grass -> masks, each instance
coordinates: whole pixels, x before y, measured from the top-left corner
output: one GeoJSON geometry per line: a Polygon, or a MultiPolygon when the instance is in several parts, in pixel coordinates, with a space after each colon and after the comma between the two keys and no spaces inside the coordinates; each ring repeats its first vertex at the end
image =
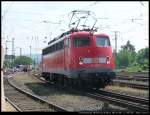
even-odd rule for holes
{"type": "Polygon", "coordinates": [[[105,89],[111,91],[119,93],[129,94],[130,95],[142,97],[147,98],[149,97],[149,90],[136,89],[128,87],[112,86],[109,86],[105,87],[105,89]]]}
{"type": "Polygon", "coordinates": [[[15,80],[19,82],[26,83],[33,83],[37,81],[35,80],[29,76],[28,75],[26,72],[25,74],[17,75],[14,77],[15,80]]]}

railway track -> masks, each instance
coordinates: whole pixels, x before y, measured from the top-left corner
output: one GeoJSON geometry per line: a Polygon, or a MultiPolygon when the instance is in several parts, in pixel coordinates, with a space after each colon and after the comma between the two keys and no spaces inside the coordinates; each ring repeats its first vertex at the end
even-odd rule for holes
{"type": "Polygon", "coordinates": [[[5,79],[4,82],[4,87],[6,99],[9,100],[10,103],[19,111],[28,111],[26,112],[34,111],[38,111],[43,112],[41,111],[49,112],[47,111],[52,112],[56,112],[58,111],[65,112],[69,111],[57,105],[52,104],[49,102],[28,92],[24,91],[11,82],[11,80],[9,79],[5,79]]]}
{"type": "Polygon", "coordinates": [[[117,75],[126,75],[139,76],[144,76],[148,77],[149,76],[149,72],[116,72],[117,75]]]}
{"type": "Polygon", "coordinates": [[[123,75],[117,74],[116,77],[116,79],[125,80],[132,80],[141,81],[145,82],[149,80],[149,77],[148,76],[134,75],[123,75]]]}
{"type": "MultiPolygon", "coordinates": [[[[90,90],[86,91],[80,91],[78,92],[77,90],[77,92],[90,97],[100,100],[103,100],[108,102],[111,103],[121,106],[128,109],[129,110],[135,112],[148,112],[149,108],[148,110],[149,100],[145,98],[140,98],[133,96],[126,95],[112,92],[110,92],[103,90],[93,91],[95,90],[90,91],[92,90],[88,91],[90,90]]],[[[40,78],[41,77],[36,77],[39,79],[44,82],[48,82],[46,81],[45,80],[40,78]]],[[[68,89],[66,90],[69,90],[70,91],[70,89],[68,89]]],[[[73,90],[75,89],[72,89],[71,90],[73,90]]]]}
{"type": "Polygon", "coordinates": [[[138,97],[129,95],[122,94],[118,93],[113,93],[115,92],[106,91],[101,89],[95,92],[98,92],[96,93],[104,94],[110,96],[111,94],[112,97],[119,98],[121,99],[130,101],[144,105],[148,105],[149,103],[149,99],[145,98],[138,97]]]}
{"type": "Polygon", "coordinates": [[[123,107],[128,109],[129,111],[136,112],[148,112],[149,110],[149,109],[148,105],[145,105],[145,104],[149,103],[147,101],[143,101],[141,98],[140,101],[136,102],[132,102],[134,101],[129,96],[123,97],[123,95],[119,95],[115,93],[109,92],[106,93],[106,91],[100,90],[97,92],[93,91],[87,92],[85,92],[86,95],[94,98],[100,100],[108,101],[110,103],[116,104],[123,107]],[[138,103],[139,102],[141,103],[138,103]],[[144,103],[144,106],[143,104],[144,103]]]}
{"type": "Polygon", "coordinates": [[[5,96],[5,100],[9,102],[16,110],[16,111],[21,112],[21,109],[17,106],[9,99],[5,96]]]}
{"type": "Polygon", "coordinates": [[[114,79],[113,82],[114,86],[116,83],[120,85],[125,85],[129,87],[143,89],[149,89],[149,87],[148,83],[141,83],[131,82],[127,80],[122,80],[114,79]]]}

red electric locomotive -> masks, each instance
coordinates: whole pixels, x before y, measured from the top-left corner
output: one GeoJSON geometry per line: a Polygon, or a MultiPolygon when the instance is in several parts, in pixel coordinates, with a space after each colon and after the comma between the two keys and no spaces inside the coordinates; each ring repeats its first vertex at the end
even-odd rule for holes
{"type": "Polygon", "coordinates": [[[94,34],[94,32],[83,30],[73,30],[75,31],[70,31],[63,34],[49,43],[48,47],[44,48],[42,54],[42,71],[43,77],[47,80],[66,85],[67,83],[71,85],[75,84],[87,86],[91,87],[104,87],[115,77],[114,68],[115,68],[111,45],[110,43],[109,36],[106,34],[98,33],[100,34],[94,34]]]}
{"type": "MultiPolygon", "coordinates": [[[[93,28],[97,20],[94,17],[95,21],[95,22],[91,29],[77,29],[81,20],[81,19],[85,19],[83,26],[85,27],[85,23],[90,15],[91,11],[78,11],[74,10],[76,11],[72,11],[73,14],[71,19],[72,21],[75,14],[85,14],[72,24],[75,24],[75,22],[78,22],[76,28],[69,31],[61,34],[61,35],[49,42],[47,47],[42,50],[42,74],[45,79],[50,81],[64,85],[69,84],[69,86],[75,85],[77,86],[94,87],[98,88],[101,87],[105,87],[115,76],[115,72],[113,71],[115,67],[112,52],[112,50],[109,37],[107,34],[99,33],[96,34],[93,28]]],[[[71,24],[71,20],[70,22],[69,26],[69,28],[71,24]]]]}

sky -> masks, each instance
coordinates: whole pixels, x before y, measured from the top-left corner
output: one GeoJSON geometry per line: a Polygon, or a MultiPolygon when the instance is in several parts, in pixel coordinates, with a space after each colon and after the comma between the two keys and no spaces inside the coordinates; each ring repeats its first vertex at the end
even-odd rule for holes
{"type": "MultiPolygon", "coordinates": [[[[121,1],[120,2],[116,1],[109,2],[99,1],[89,1],[83,2],[85,1],[78,2],[72,1],[68,2],[44,2],[40,1],[34,2],[17,1],[15,2],[7,1],[2,1],[1,8],[1,26],[2,30],[1,33],[2,44],[4,47],[8,46],[7,54],[11,54],[12,40],[14,38],[15,55],[19,55],[21,47],[22,51],[22,55],[29,54],[30,52],[30,45],[32,54],[41,53],[42,49],[47,46],[49,41],[63,32],[69,30],[68,26],[70,19],[69,13],[74,10],[86,10],[94,12],[96,17],[98,20],[95,26],[99,28],[98,32],[109,34],[111,43],[113,50],[115,47],[115,31],[117,31],[117,51],[119,51],[121,46],[126,44],[127,41],[130,40],[131,44],[135,46],[136,52],[141,49],[149,46],[149,13],[148,11],[149,7],[148,2],[144,1],[125,2],[121,1]],[[5,42],[9,40],[11,42],[5,42]]],[[[92,19],[88,22],[93,24],[92,19]]]]}

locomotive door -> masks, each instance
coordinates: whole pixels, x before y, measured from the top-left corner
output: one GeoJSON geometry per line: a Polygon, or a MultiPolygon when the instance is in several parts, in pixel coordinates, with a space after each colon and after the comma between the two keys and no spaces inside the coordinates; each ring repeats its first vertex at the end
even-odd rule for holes
{"type": "Polygon", "coordinates": [[[69,59],[70,61],[69,56],[70,58],[69,53],[69,48],[70,44],[69,46],[70,42],[69,44],[70,40],[69,37],[67,37],[64,42],[64,70],[69,70],[69,59]]]}

